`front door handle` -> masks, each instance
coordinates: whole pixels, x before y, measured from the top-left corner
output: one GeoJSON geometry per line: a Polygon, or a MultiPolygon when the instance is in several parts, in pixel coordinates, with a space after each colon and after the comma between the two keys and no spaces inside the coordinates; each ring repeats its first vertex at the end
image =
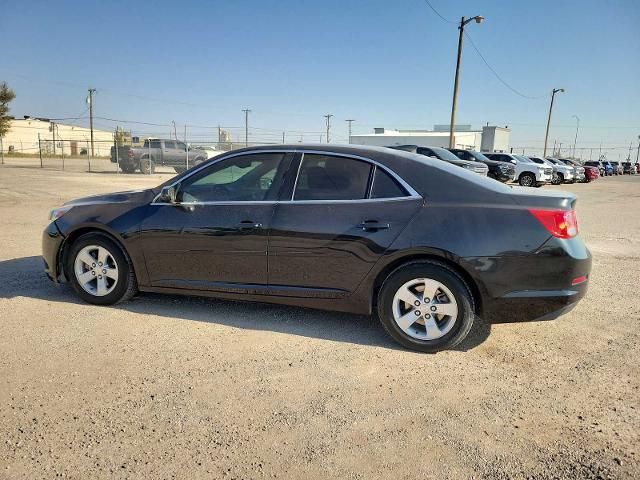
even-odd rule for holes
{"type": "Polygon", "coordinates": [[[384,229],[389,229],[391,224],[377,221],[378,220],[366,220],[359,224],[358,227],[365,231],[376,231],[384,229]]]}
{"type": "Polygon", "coordinates": [[[242,230],[249,230],[258,229],[262,228],[263,224],[249,220],[244,220],[246,221],[241,221],[238,225],[238,227],[242,230]]]}

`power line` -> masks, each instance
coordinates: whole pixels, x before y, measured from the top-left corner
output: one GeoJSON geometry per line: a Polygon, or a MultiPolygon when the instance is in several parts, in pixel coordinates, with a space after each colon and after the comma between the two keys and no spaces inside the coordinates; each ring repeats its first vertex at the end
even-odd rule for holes
{"type": "Polygon", "coordinates": [[[445,22],[450,23],[458,23],[450,20],[449,20],[440,14],[433,6],[428,0],[424,0],[425,2],[433,12],[445,22]]]}
{"type": "Polygon", "coordinates": [[[514,93],[524,98],[529,99],[540,99],[547,96],[546,94],[538,96],[529,96],[522,93],[517,90],[500,77],[500,76],[495,70],[488,62],[477,47],[470,36],[470,35],[465,32],[464,34],[469,41],[473,48],[480,57],[484,63],[487,67],[502,84],[514,93]]]}

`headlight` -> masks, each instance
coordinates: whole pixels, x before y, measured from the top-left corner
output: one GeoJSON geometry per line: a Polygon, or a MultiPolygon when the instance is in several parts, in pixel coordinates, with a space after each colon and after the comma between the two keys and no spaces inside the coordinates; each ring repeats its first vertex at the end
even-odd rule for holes
{"type": "Polygon", "coordinates": [[[475,170],[475,166],[473,165],[472,165],[466,164],[468,165],[463,165],[463,168],[470,170],[475,170]]]}
{"type": "Polygon", "coordinates": [[[54,221],[61,217],[73,207],[71,206],[65,206],[63,207],[52,209],[49,216],[49,221],[54,221]]]}

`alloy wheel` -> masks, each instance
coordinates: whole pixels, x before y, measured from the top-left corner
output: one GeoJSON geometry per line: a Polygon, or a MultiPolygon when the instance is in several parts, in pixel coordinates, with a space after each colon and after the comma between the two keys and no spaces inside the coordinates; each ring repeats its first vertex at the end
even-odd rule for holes
{"type": "Polygon", "coordinates": [[[80,250],[76,256],[74,264],[74,272],[79,285],[88,293],[94,296],[103,296],[107,295],[113,291],[118,281],[118,267],[113,255],[105,247],[96,245],[89,245],[80,250]]]}
{"type": "Polygon", "coordinates": [[[458,306],[453,294],[445,285],[438,281],[426,278],[418,278],[409,281],[400,287],[394,296],[392,306],[394,321],[403,332],[413,338],[421,340],[435,340],[445,336],[453,327],[458,317],[458,306]]]}

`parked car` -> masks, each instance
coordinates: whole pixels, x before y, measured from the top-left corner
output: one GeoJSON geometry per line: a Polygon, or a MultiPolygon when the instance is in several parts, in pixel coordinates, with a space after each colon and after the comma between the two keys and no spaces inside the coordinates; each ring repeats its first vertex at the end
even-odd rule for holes
{"type": "Polygon", "coordinates": [[[584,165],[585,178],[584,183],[588,183],[599,178],[600,176],[600,172],[598,168],[594,166],[584,165]]]}
{"type": "Polygon", "coordinates": [[[573,183],[576,181],[575,176],[575,170],[573,166],[569,166],[557,159],[552,157],[548,157],[544,160],[546,160],[553,166],[557,169],[557,172],[561,178],[562,176],[560,183],[573,183]]]}
{"type": "Polygon", "coordinates": [[[204,152],[206,153],[207,160],[221,154],[225,153],[225,151],[223,150],[218,150],[211,146],[205,145],[194,145],[193,144],[192,149],[204,152]]]}
{"type": "Polygon", "coordinates": [[[501,182],[509,182],[515,180],[515,167],[513,164],[499,161],[491,160],[482,153],[472,150],[468,150],[451,148],[447,149],[462,160],[481,162],[487,165],[488,169],[488,176],[501,182]]]}
{"type": "Polygon", "coordinates": [[[487,176],[489,170],[487,165],[473,161],[462,160],[446,149],[439,147],[430,147],[413,145],[390,146],[389,148],[405,151],[431,157],[448,162],[471,171],[484,176],[487,176]]]}
{"type": "Polygon", "coordinates": [[[623,174],[635,175],[637,172],[635,164],[634,164],[630,162],[623,162],[622,164],[623,170],[623,174]]]}
{"type": "Polygon", "coordinates": [[[598,168],[600,176],[604,176],[605,174],[605,170],[604,163],[600,161],[587,161],[585,162],[584,162],[583,166],[590,166],[598,168]]]}
{"type": "Polygon", "coordinates": [[[576,198],[572,193],[513,188],[436,159],[397,150],[373,147],[295,144],[247,148],[224,153],[151,189],[105,194],[74,200],[50,212],[51,222],[43,233],[43,253],[46,274],[54,281],[68,280],[79,297],[92,304],[109,305],[131,298],[137,291],[196,295],[293,305],[363,314],[376,312],[388,334],[405,347],[426,352],[453,347],[468,335],[476,314],[488,321],[520,321],[555,318],[574,307],[587,291],[592,257],[580,238],[574,208],[576,198]]]}
{"type": "Polygon", "coordinates": [[[485,153],[483,154],[492,160],[510,163],[515,165],[515,179],[521,186],[534,187],[539,187],[552,181],[553,171],[552,167],[538,165],[527,159],[519,159],[516,155],[504,153],[485,153]]]}
{"type": "Polygon", "coordinates": [[[604,161],[602,162],[605,169],[605,176],[613,176],[614,174],[614,169],[610,162],[606,161],[604,161]]]}
{"type": "Polygon", "coordinates": [[[623,175],[623,168],[621,162],[615,161],[610,161],[610,163],[612,166],[614,171],[614,175],[623,175]]]}
{"type": "Polygon", "coordinates": [[[205,151],[189,147],[183,142],[167,139],[150,138],[144,141],[143,147],[121,146],[111,148],[111,163],[118,163],[124,173],[134,173],[137,169],[146,174],[154,173],[157,165],[173,167],[176,173],[182,173],[189,167],[205,162],[208,157],[205,151]]]}
{"type": "Polygon", "coordinates": [[[577,162],[567,159],[558,158],[557,160],[563,163],[568,166],[572,167],[574,171],[574,175],[575,181],[583,183],[586,177],[584,167],[577,162]]]}
{"type": "Polygon", "coordinates": [[[551,183],[554,185],[558,185],[564,182],[567,175],[566,170],[570,169],[567,167],[554,164],[547,160],[539,157],[527,156],[530,160],[537,164],[542,165],[550,166],[553,170],[551,183]]]}

